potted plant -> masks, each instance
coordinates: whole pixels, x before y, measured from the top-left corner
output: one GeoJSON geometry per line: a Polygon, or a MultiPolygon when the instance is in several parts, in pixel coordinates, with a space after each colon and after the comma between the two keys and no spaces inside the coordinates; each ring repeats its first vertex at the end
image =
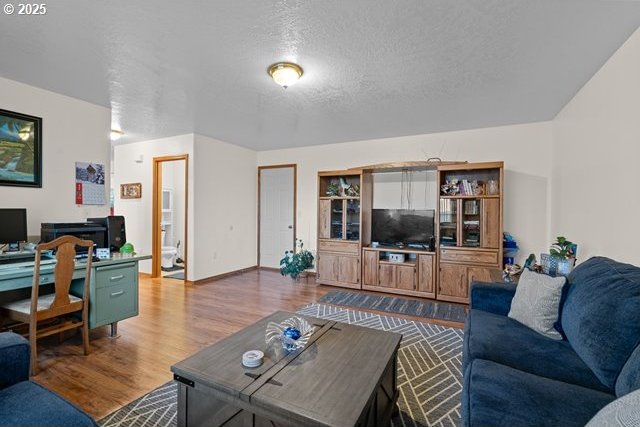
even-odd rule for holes
{"type": "Polygon", "coordinates": [[[543,268],[545,273],[554,275],[555,274],[566,276],[571,272],[575,263],[575,258],[577,250],[577,245],[562,236],[558,236],[556,241],[551,245],[548,256],[542,256],[543,268]]]}
{"type": "Polygon", "coordinates": [[[296,241],[296,251],[285,251],[285,255],[280,262],[280,271],[283,276],[290,276],[293,281],[297,281],[301,273],[313,266],[314,257],[310,250],[304,249],[302,240],[298,239],[296,241]]]}
{"type": "Polygon", "coordinates": [[[553,243],[550,249],[550,256],[563,259],[575,259],[575,253],[577,245],[562,236],[558,236],[556,242],[553,243]]]}

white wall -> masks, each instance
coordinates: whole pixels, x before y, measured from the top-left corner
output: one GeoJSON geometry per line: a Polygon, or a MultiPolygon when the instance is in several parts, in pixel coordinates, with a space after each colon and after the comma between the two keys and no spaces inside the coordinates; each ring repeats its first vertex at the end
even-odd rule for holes
{"type": "Polygon", "coordinates": [[[437,173],[434,171],[416,171],[411,173],[412,189],[410,194],[402,196],[402,172],[394,172],[375,174],[373,176],[373,208],[378,209],[395,209],[402,208],[403,199],[406,208],[410,201],[412,209],[436,209],[438,193],[437,190],[437,173]]]}
{"type": "MultiPolygon", "coordinates": [[[[250,150],[198,135],[189,134],[175,137],[116,146],[114,156],[114,183],[118,189],[121,183],[142,182],[143,198],[123,200],[116,196],[115,207],[116,214],[125,215],[127,223],[127,237],[136,247],[139,252],[150,253],[152,234],[151,222],[152,214],[152,165],[154,157],[182,154],[189,154],[189,191],[187,279],[194,281],[256,265],[257,178],[256,171],[256,153],[250,150]],[[142,156],[142,163],[135,162],[142,156]]],[[[151,263],[141,263],[141,272],[151,272],[151,263]]]]}
{"type": "Polygon", "coordinates": [[[578,258],[584,260],[593,255],[603,255],[640,266],[638,215],[640,211],[640,110],[640,29],[628,40],[561,111],[553,122],[553,137],[552,236],[563,235],[579,244],[578,258]]]}
{"type": "Polygon", "coordinates": [[[257,265],[257,180],[256,153],[257,152],[196,134],[194,150],[195,176],[197,184],[195,196],[195,219],[197,226],[195,257],[196,278],[205,278],[257,265]]]}
{"type": "Polygon", "coordinates": [[[505,204],[505,229],[515,236],[521,248],[520,256],[524,257],[531,252],[538,254],[549,247],[549,225],[547,220],[550,210],[548,198],[548,188],[551,171],[550,162],[552,126],[550,122],[537,123],[404,137],[258,152],[257,157],[258,165],[293,163],[298,164],[298,200],[297,237],[303,239],[307,247],[316,247],[317,187],[317,171],[339,169],[392,161],[425,160],[429,157],[440,157],[445,160],[491,161],[504,160],[506,173],[505,204]]]}
{"type": "MultiPolygon", "coordinates": [[[[133,244],[139,253],[151,254],[152,246],[153,158],[172,155],[189,154],[189,193],[188,197],[189,205],[187,242],[188,240],[187,269],[187,280],[195,280],[194,254],[194,189],[195,185],[193,161],[194,153],[193,141],[195,137],[191,134],[129,144],[114,146],[114,164],[115,214],[125,216],[127,240],[133,244]],[[124,183],[142,183],[142,199],[120,199],[120,185],[124,183]]],[[[151,261],[142,261],[140,265],[140,272],[151,273],[151,261]]]]}
{"type": "Polygon", "coordinates": [[[0,78],[0,108],[35,116],[42,117],[42,164],[42,188],[0,187],[0,206],[27,208],[28,232],[30,236],[40,235],[40,222],[70,222],[84,220],[88,217],[104,216],[109,214],[108,200],[110,157],[109,135],[111,118],[110,109],[6,79],[0,78]],[[75,205],[75,161],[95,162],[105,165],[105,206],[75,205]]]}

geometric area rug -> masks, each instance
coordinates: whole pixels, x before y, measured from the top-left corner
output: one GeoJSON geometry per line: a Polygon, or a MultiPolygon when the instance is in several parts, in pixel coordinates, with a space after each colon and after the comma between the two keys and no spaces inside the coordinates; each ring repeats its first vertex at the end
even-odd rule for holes
{"type": "Polygon", "coordinates": [[[332,290],[320,298],[318,302],[320,303],[344,306],[356,309],[385,311],[393,314],[406,315],[464,323],[467,315],[465,306],[461,304],[450,303],[439,301],[411,299],[381,295],[364,294],[360,292],[356,292],[339,290],[332,290]]]}
{"type": "MultiPolygon", "coordinates": [[[[462,330],[442,326],[322,304],[314,303],[303,308],[297,313],[331,320],[399,333],[403,335],[399,351],[398,362],[399,414],[391,420],[392,427],[407,427],[456,426],[460,424],[460,398],[462,387],[462,330]]],[[[97,422],[103,427],[145,427],[149,426],[164,427],[176,427],[177,395],[177,387],[174,382],[170,381],[97,422]]]]}

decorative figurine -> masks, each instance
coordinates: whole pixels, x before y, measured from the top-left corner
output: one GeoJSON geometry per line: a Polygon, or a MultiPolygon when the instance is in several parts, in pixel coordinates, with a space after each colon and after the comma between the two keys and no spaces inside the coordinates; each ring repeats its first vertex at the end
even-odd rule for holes
{"type": "Polygon", "coordinates": [[[347,190],[350,186],[344,177],[341,177],[339,178],[340,182],[340,194],[341,196],[345,196],[347,190]]]}
{"type": "Polygon", "coordinates": [[[332,197],[338,197],[340,192],[340,188],[337,184],[332,182],[327,186],[326,195],[332,197]]]}
{"type": "Polygon", "coordinates": [[[278,340],[286,351],[293,351],[304,347],[315,330],[315,327],[301,317],[296,316],[285,320],[281,323],[270,322],[267,326],[265,339],[266,343],[270,345],[278,340]]]}
{"type": "Polygon", "coordinates": [[[446,181],[441,187],[441,191],[442,195],[446,195],[451,196],[456,195],[460,193],[460,184],[458,179],[453,179],[450,181],[446,181]]]}
{"type": "Polygon", "coordinates": [[[358,197],[360,194],[360,186],[357,184],[352,184],[354,185],[350,185],[346,190],[346,195],[350,197],[358,197]]]}
{"type": "Polygon", "coordinates": [[[536,257],[533,253],[529,255],[525,262],[524,267],[525,268],[531,270],[533,270],[536,263],[536,257]]]}

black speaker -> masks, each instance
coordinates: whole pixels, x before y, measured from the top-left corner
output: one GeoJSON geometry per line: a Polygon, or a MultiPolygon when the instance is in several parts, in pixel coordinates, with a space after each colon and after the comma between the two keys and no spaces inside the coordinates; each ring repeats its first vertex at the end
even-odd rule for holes
{"type": "Polygon", "coordinates": [[[94,218],[88,218],[88,221],[101,224],[106,228],[105,237],[105,246],[109,248],[111,252],[118,252],[121,247],[126,243],[126,237],[125,220],[124,216],[106,216],[108,217],[94,218]]]}

